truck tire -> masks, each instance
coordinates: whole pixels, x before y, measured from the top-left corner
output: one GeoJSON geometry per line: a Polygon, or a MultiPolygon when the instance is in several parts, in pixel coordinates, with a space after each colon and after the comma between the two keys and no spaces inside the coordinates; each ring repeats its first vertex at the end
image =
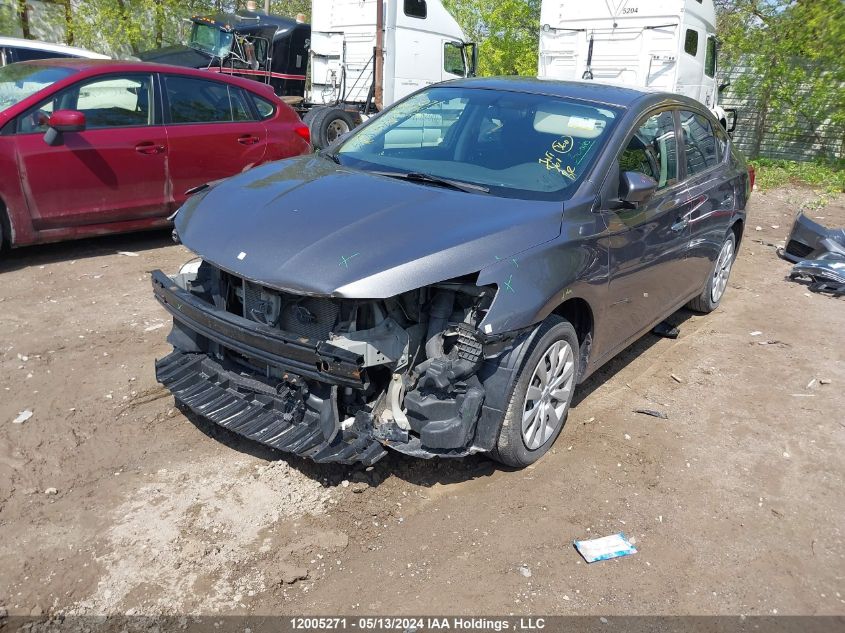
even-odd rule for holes
{"type": "Polygon", "coordinates": [[[312,143],[315,149],[322,149],[327,147],[344,134],[354,128],[356,124],[352,114],[337,107],[327,107],[318,109],[309,122],[312,143]]]}
{"type": "Polygon", "coordinates": [[[311,122],[318,112],[322,110],[326,109],[326,106],[316,106],[306,111],[302,118],[303,122],[310,127],[311,122]]]}
{"type": "Polygon", "coordinates": [[[576,333],[571,323],[556,315],[551,315],[539,326],[513,388],[495,447],[489,456],[507,466],[522,468],[535,462],[547,452],[557,438],[564,426],[578,378],[578,363],[579,345],[576,333]]]}

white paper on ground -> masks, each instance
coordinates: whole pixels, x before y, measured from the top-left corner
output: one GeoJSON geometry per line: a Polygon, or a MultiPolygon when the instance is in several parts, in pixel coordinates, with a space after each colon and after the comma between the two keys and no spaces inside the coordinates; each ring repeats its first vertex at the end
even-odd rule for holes
{"type": "Polygon", "coordinates": [[[631,544],[622,532],[608,536],[589,540],[574,541],[575,547],[588,563],[629,555],[637,552],[636,548],[631,544]]]}

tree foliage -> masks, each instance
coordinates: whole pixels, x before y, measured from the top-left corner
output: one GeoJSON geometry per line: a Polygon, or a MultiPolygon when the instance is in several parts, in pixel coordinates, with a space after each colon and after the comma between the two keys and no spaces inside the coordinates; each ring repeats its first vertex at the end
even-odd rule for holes
{"type": "Polygon", "coordinates": [[[540,0],[443,0],[446,6],[455,17],[469,39],[479,44],[479,75],[536,75],[540,16],[540,0]]]}
{"type": "Polygon", "coordinates": [[[757,144],[752,154],[759,154],[764,130],[779,131],[799,126],[814,131],[818,143],[829,156],[841,158],[845,139],[845,63],[841,60],[845,47],[845,4],[840,0],[718,0],[719,15],[718,30],[722,43],[722,67],[736,65],[747,69],[730,89],[741,98],[753,99],[757,106],[755,125],[757,144]]]}

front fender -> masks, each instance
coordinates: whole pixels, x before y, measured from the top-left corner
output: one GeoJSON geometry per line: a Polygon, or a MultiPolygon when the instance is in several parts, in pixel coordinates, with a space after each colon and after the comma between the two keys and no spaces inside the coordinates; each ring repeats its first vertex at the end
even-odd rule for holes
{"type": "Polygon", "coordinates": [[[608,272],[607,252],[594,240],[572,240],[565,235],[560,238],[538,246],[513,257],[504,258],[480,271],[477,283],[483,285],[495,284],[498,288],[496,296],[479,328],[488,335],[518,330],[540,323],[559,306],[569,299],[580,298],[587,302],[595,312],[605,292],[608,272]]]}

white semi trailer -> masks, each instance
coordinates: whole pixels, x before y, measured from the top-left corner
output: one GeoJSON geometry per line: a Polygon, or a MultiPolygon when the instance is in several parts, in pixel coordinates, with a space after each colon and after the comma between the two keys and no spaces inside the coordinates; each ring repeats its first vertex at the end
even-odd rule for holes
{"type": "Polygon", "coordinates": [[[589,79],[676,92],[698,100],[712,110],[726,128],[728,124],[726,111],[718,104],[719,91],[726,85],[719,86],[717,79],[718,44],[713,0],[594,0],[588,3],[581,0],[542,0],[538,74],[540,78],[559,79],[589,79]]]}
{"type": "Polygon", "coordinates": [[[477,57],[476,44],[467,41],[463,31],[439,0],[312,0],[310,55],[310,81],[306,89],[304,104],[308,109],[303,118],[309,125],[315,145],[324,146],[368,117],[423,86],[450,79],[475,75],[477,57]]]}

